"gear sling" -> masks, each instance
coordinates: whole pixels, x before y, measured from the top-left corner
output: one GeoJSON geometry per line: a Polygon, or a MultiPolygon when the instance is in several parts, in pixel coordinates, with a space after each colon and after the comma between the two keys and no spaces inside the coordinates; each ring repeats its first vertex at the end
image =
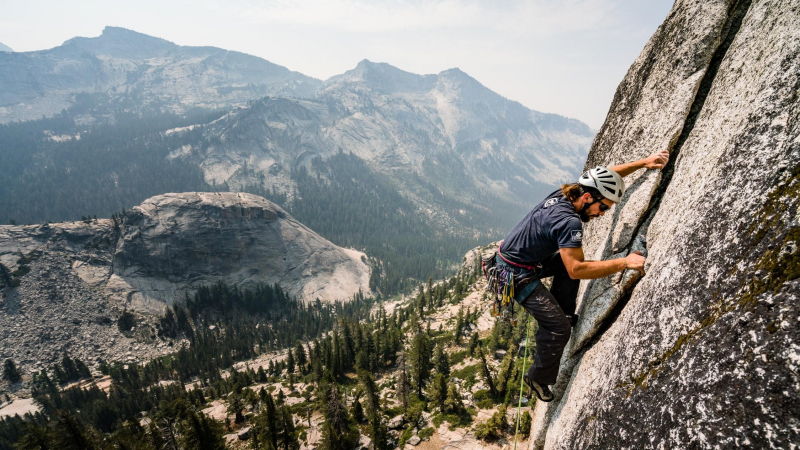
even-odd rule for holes
{"type": "Polygon", "coordinates": [[[514,305],[512,301],[521,302],[540,284],[540,277],[542,273],[542,265],[538,263],[534,265],[525,265],[512,262],[502,254],[502,241],[497,251],[482,259],[482,267],[484,276],[487,280],[487,290],[492,291],[492,315],[516,326],[514,315],[514,305]]]}

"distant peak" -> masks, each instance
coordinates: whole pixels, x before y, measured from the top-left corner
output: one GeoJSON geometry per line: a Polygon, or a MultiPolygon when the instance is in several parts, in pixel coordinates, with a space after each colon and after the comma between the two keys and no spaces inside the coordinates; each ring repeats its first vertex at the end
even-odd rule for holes
{"type": "Polygon", "coordinates": [[[441,72],[438,76],[454,79],[467,80],[477,82],[474,78],[469,75],[458,68],[452,68],[441,72]]]}
{"type": "Polygon", "coordinates": [[[120,27],[106,26],[100,36],[91,38],[79,37],[72,38],[64,43],[64,47],[94,54],[104,54],[122,57],[139,58],[158,56],[173,50],[177,45],[166,40],[120,27]]]}
{"type": "Polygon", "coordinates": [[[175,45],[175,44],[164,39],[152,36],[132,30],[120,27],[110,26],[106,26],[103,30],[100,39],[132,39],[145,40],[164,43],[163,44],[175,45]]]}
{"type": "Polygon", "coordinates": [[[443,74],[455,74],[468,75],[459,68],[457,67],[449,69],[441,72],[443,74]]]}
{"type": "Polygon", "coordinates": [[[354,69],[345,73],[355,72],[364,74],[367,71],[388,74],[404,74],[418,76],[402,70],[387,63],[376,63],[366,59],[360,61],[354,69]]]}
{"type": "Polygon", "coordinates": [[[0,52],[14,52],[12,51],[14,50],[7,46],[2,43],[0,43],[0,52]]]}
{"type": "Polygon", "coordinates": [[[356,84],[366,86],[376,90],[389,93],[396,92],[424,92],[431,89],[435,82],[435,75],[419,75],[404,71],[387,63],[377,63],[364,59],[358,63],[356,67],[342,74],[331,78],[326,82],[327,85],[356,84]]]}

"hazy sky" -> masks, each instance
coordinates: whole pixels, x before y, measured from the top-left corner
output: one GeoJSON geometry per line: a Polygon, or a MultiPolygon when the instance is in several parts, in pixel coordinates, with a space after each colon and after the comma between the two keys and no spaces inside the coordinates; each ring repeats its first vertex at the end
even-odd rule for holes
{"type": "Polygon", "coordinates": [[[0,0],[0,41],[19,52],[52,48],[75,36],[97,37],[106,25],[124,27],[184,45],[208,45],[252,54],[322,80],[352,68],[362,59],[385,62],[414,73],[435,73],[457,66],[488,87],[535,110],[556,113],[580,119],[596,129],[602,124],[619,81],[673,5],[671,0],[583,0],[475,1],[287,0],[235,1],[207,0],[72,1],[0,0]]]}

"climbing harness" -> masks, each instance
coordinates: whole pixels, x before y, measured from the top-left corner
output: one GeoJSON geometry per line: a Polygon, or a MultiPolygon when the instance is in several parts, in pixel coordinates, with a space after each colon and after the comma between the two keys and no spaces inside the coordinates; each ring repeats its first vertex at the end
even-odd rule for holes
{"type": "Polygon", "coordinates": [[[514,450],[516,450],[517,444],[517,439],[521,417],[520,413],[521,409],[522,397],[522,391],[525,373],[525,364],[527,360],[527,352],[529,344],[530,320],[530,315],[527,316],[526,323],[526,334],[525,349],[523,361],[522,365],[520,386],[519,391],[519,400],[517,414],[517,421],[516,426],[515,437],[514,450]]]}
{"type": "Polygon", "coordinates": [[[514,318],[514,300],[519,302],[525,299],[536,287],[540,283],[538,278],[542,271],[542,266],[538,264],[531,266],[514,263],[502,255],[502,242],[498,250],[482,260],[483,273],[487,281],[487,290],[492,291],[492,315],[516,327],[517,322],[514,318]]]}

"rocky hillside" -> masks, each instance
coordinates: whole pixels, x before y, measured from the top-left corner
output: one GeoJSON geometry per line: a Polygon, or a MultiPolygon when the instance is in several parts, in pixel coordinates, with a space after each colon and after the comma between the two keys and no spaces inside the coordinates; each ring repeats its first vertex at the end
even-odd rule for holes
{"type": "Polygon", "coordinates": [[[0,226],[0,318],[1,358],[13,358],[27,369],[51,362],[66,348],[74,355],[91,357],[85,359],[125,359],[115,345],[115,341],[138,356],[147,357],[153,350],[121,335],[114,323],[124,309],[161,315],[166,305],[181,299],[195,287],[222,281],[246,290],[262,283],[280,285],[287,293],[305,300],[344,300],[361,290],[367,293],[370,272],[364,254],[335,246],[300,223],[280,208],[263,198],[243,193],[183,193],[157,196],[128,211],[120,218],[30,226],[0,226]]]}
{"type": "Polygon", "coordinates": [[[245,103],[249,100],[269,95],[308,96],[319,86],[319,81],[257,57],[213,47],[192,47],[180,46],[164,40],[116,27],[106,27],[101,36],[94,38],[76,37],[53,49],[32,52],[0,53],[0,123],[18,120],[28,120],[56,114],[75,104],[75,93],[101,93],[122,107],[140,108],[147,105],[180,111],[190,107],[224,108],[245,103]]]}
{"type": "Polygon", "coordinates": [[[645,277],[627,273],[583,284],[579,298],[580,318],[563,359],[554,403],[537,405],[532,430],[533,449],[610,448],[789,448],[799,441],[796,412],[800,406],[800,323],[798,319],[800,211],[800,137],[797,81],[800,76],[800,13],[795,2],[732,0],[699,3],[679,0],[641,53],[618,88],[606,120],[590,152],[586,167],[636,159],[665,148],[672,156],[664,171],[649,171],[635,175],[620,207],[587,227],[584,242],[588,259],[605,259],[640,249],[648,253],[645,277]]]}
{"type": "Polygon", "coordinates": [[[447,70],[437,75],[415,75],[383,63],[374,63],[364,60],[355,69],[325,81],[314,99],[266,98],[230,114],[206,127],[206,135],[217,143],[206,146],[181,148],[174,156],[195,161],[205,172],[207,181],[241,187],[248,184],[261,184],[291,193],[290,171],[316,157],[327,158],[342,150],[357,155],[377,171],[394,177],[409,193],[419,190],[413,188],[430,183],[436,193],[461,198],[477,198],[480,190],[520,201],[534,193],[542,193],[553,185],[577,176],[593,135],[585,123],[555,115],[539,113],[498,95],[458,69],[447,70]]]}

